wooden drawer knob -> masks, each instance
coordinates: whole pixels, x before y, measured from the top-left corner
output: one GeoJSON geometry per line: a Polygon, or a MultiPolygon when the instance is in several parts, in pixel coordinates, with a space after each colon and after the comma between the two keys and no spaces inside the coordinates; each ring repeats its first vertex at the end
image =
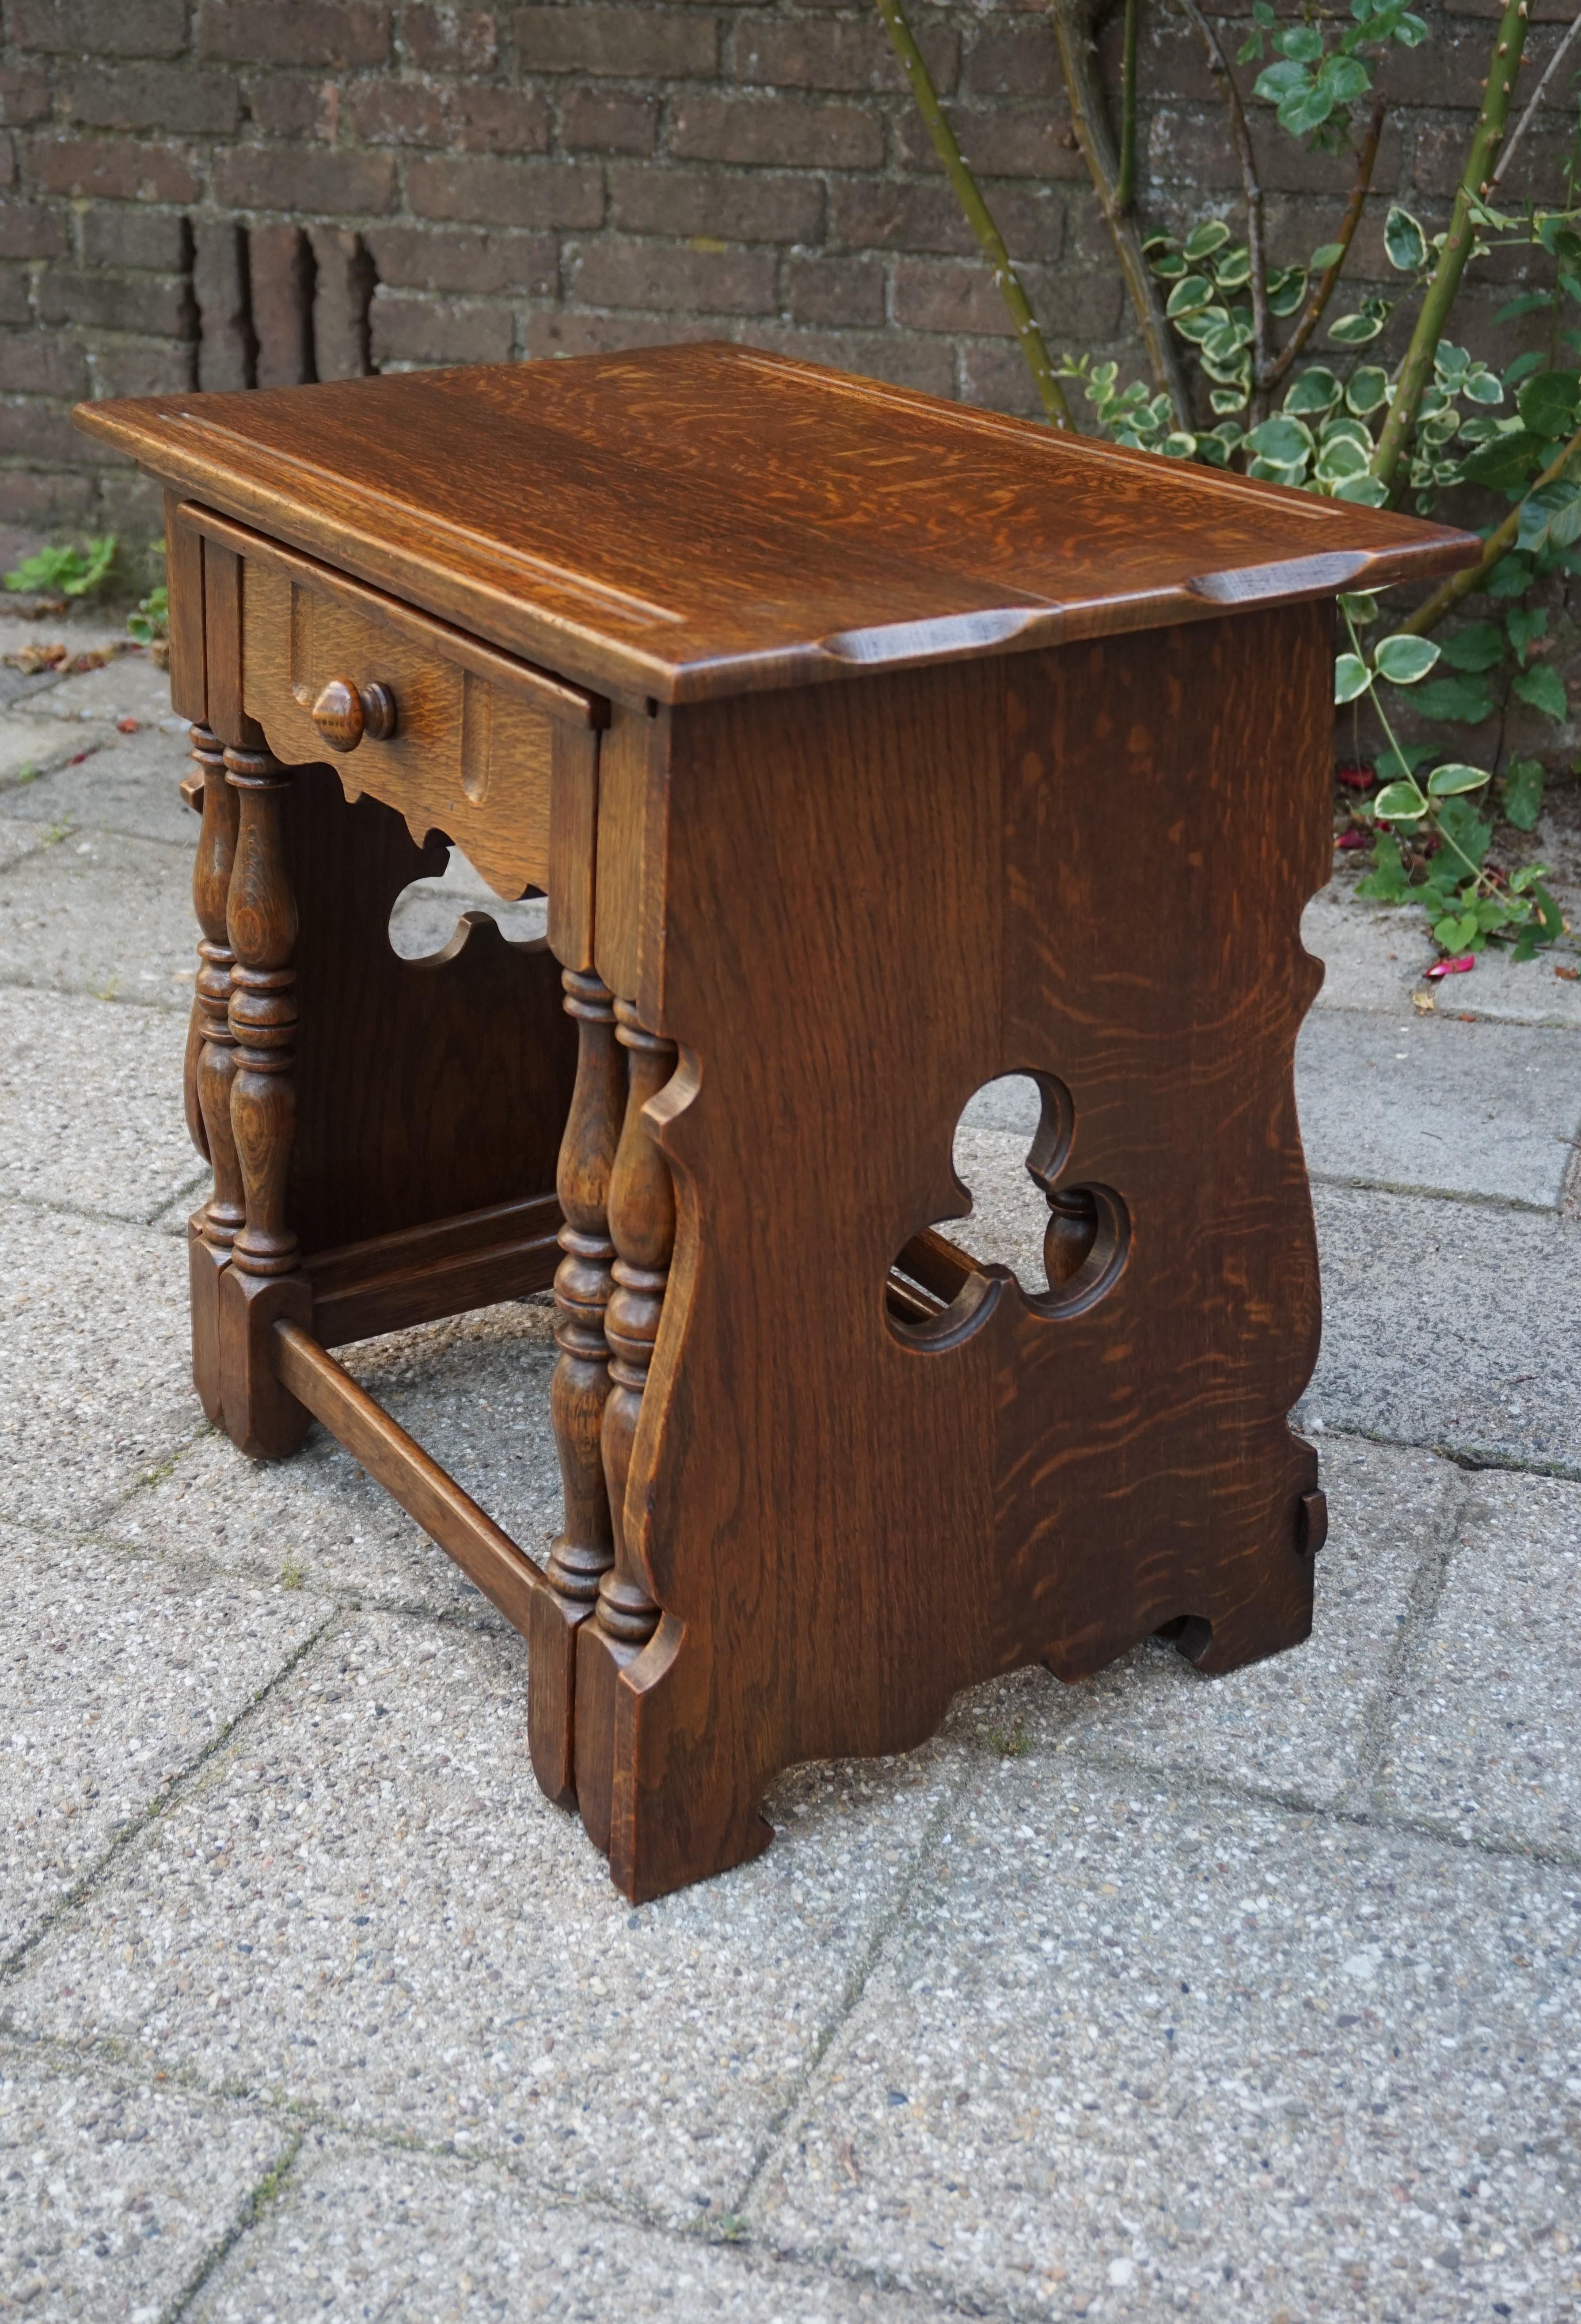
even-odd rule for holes
{"type": "Polygon", "coordinates": [[[310,714],[321,737],[333,750],[344,753],[354,750],[364,738],[383,742],[393,737],[396,727],[396,706],[392,690],[375,682],[359,688],[347,679],[331,678],[319,692],[310,714]]]}

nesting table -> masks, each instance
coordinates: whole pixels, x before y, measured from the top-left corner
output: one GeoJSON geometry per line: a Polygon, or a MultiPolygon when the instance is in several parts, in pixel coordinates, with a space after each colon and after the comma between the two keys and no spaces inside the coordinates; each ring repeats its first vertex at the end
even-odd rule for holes
{"type": "Polygon", "coordinates": [[[1333,597],[1470,562],[1467,535],[1131,452],[729,346],[82,407],[79,424],[129,453],[166,488],[173,706],[192,724],[199,970],[187,1056],[186,1117],[215,1181],[189,1230],[194,1377],[205,1410],[250,1457],[289,1455],[317,1416],[527,1636],[529,1746],[544,1791],[578,1812],[625,1895],[643,1900],[754,1856],[770,1837],[758,1803],[777,1770],[816,1757],[898,1752],[929,1735],[963,1685],[1038,1661],[1076,1680],[1158,1631],[1215,1673],[1302,1640],[1325,1520],[1314,1453],[1286,1425],[1319,1344],[1316,1243],[1293,1092],[1293,1041],[1321,978],[1297,923],[1329,869],[1333,597]],[[559,1352],[551,1398],[565,1521],[540,1567],[350,1379],[331,1349],[553,1285],[559,1352]],[[1048,1206],[1045,1282],[973,1261],[940,1228],[967,1212],[951,1136],[972,1093],[1011,1072],[1035,1079],[1041,1117],[1026,1164],[1048,1206]],[[480,913],[435,958],[399,959],[387,924],[401,890],[443,867],[453,842],[503,899],[547,894],[548,939],[512,944],[480,913]]]}

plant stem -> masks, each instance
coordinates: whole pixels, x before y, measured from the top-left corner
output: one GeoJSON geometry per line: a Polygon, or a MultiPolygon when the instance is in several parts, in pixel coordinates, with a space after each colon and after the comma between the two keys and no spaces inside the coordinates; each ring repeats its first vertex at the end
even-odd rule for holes
{"type": "Polygon", "coordinates": [[[1456,604],[1480,587],[1495,565],[1508,553],[1517,539],[1521,512],[1532,493],[1558,479],[1577,450],[1581,450],[1581,431],[1576,432],[1546,470],[1536,479],[1521,500],[1489,537],[1478,564],[1446,580],[1402,625],[1401,633],[1423,635],[1435,627],[1456,604]]]}
{"type": "Polygon", "coordinates": [[[1362,217],[1379,147],[1386,113],[1386,98],[1376,97],[1357,165],[1356,175],[1338,234],[1339,255],[1319,278],[1289,343],[1269,364],[1265,384],[1271,388],[1282,378],[1310,339],[1331,299],[1345,263],[1352,240],[1362,217]]]}
{"type": "Polygon", "coordinates": [[[1217,36],[1196,0],[1176,0],[1183,14],[1197,31],[1207,52],[1210,73],[1218,78],[1230,122],[1231,133],[1240,169],[1246,215],[1250,289],[1253,327],[1252,374],[1254,390],[1265,391],[1271,355],[1271,338],[1262,194],[1249,127],[1239,92],[1217,36]]]}
{"type": "Polygon", "coordinates": [[[1518,146],[1528,126],[1542,102],[1545,93],[1561,61],[1581,31],[1581,11],[1576,16],[1558,45],[1544,71],[1533,94],[1504,146],[1497,164],[1488,180],[1489,194],[1493,191],[1509,168],[1518,146]]]}
{"type": "MultiPolygon", "coordinates": [[[[1487,893],[1493,893],[1492,878],[1473,862],[1439,821],[1429,796],[1416,782],[1415,774],[1405,774],[1424,801],[1424,818],[1430,822],[1441,844],[1450,848],[1465,865],[1479,890],[1486,884],[1487,893]]],[[[1406,761],[1377,692],[1377,677],[1374,671],[1366,691],[1399,766],[1405,770],[1406,761]]],[[[1344,615],[1353,650],[1364,664],[1365,660],[1351,614],[1345,609],[1344,615]]]]}
{"type": "Polygon", "coordinates": [[[1073,125],[1110,233],[1139,327],[1155,386],[1168,397],[1179,429],[1192,430],[1190,398],[1155,280],[1143,256],[1135,222],[1120,208],[1119,168],[1096,65],[1089,0],[1049,0],[1073,125]]]}
{"type": "Polygon", "coordinates": [[[1048,419],[1057,427],[1074,431],[1076,424],[1030,304],[1012,267],[1005,244],[941,107],[927,68],[899,0],[875,0],[910,83],[911,92],[964,213],[987,258],[1048,419]]]}
{"type": "Polygon", "coordinates": [[[1122,121],[1116,199],[1121,214],[1130,216],[1134,208],[1137,77],[1140,0],[1125,0],[1123,59],[1122,121]]]}
{"type": "Polygon", "coordinates": [[[1395,387],[1393,400],[1373,458],[1371,474],[1390,487],[1414,426],[1421,398],[1432,377],[1436,349],[1456,298],[1475,235],[1470,213],[1472,199],[1485,198],[1493,165],[1502,139],[1526,40],[1528,0],[1506,0],[1496,32],[1481,111],[1454,203],[1450,224],[1423,301],[1395,387]]]}

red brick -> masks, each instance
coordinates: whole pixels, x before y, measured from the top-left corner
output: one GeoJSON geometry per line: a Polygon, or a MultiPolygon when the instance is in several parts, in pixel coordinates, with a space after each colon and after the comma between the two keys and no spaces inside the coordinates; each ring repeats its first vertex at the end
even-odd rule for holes
{"type": "Polygon", "coordinates": [[[512,17],[512,31],[519,64],[525,72],[583,72],[630,79],[713,78],[717,69],[717,34],[711,17],[650,7],[605,7],[577,5],[519,9],[512,17]]]}
{"type": "Polygon", "coordinates": [[[437,220],[528,226],[596,227],[602,221],[604,200],[602,172],[596,165],[547,162],[523,163],[495,158],[413,160],[405,169],[409,206],[417,216],[437,220]]]}
{"type": "Polygon", "coordinates": [[[874,168],[883,161],[884,141],[882,124],[870,114],[855,106],[769,97],[755,98],[687,95],[673,103],[669,147],[677,158],[823,168],[874,168]]]}
{"type": "Polygon", "coordinates": [[[881,333],[846,332],[746,324],[732,334],[740,343],[948,398],[954,392],[954,355],[948,343],[936,338],[924,338],[892,330],[881,333]]]}
{"type": "Polygon", "coordinates": [[[266,135],[333,142],[337,131],[341,95],[339,84],[272,71],[250,76],[243,85],[247,110],[255,126],[266,135]]]}
{"type": "Polygon", "coordinates": [[[185,272],[188,262],[188,226],[180,212],[154,209],[140,205],[100,205],[88,209],[82,219],[81,257],[89,267],[139,268],[153,272],[173,274],[185,272]]]}
{"type": "Polygon", "coordinates": [[[421,84],[376,79],[366,82],[352,90],[348,108],[353,132],[361,140],[380,143],[443,146],[448,140],[442,96],[438,89],[421,84]]]}
{"type": "Polygon", "coordinates": [[[143,130],[180,136],[233,132],[241,115],[240,93],[229,75],[185,71],[154,64],[87,72],[72,78],[65,91],[67,115],[90,126],[131,131],[143,130]]]}
{"type": "Polygon", "coordinates": [[[85,351],[74,338],[36,331],[24,334],[8,333],[0,336],[0,390],[14,392],[39,393],[72,400],[81,399],[88,391],[85,351]]]}
{"type": "Polygon", "coordinates": [[[592,88],[574,88],[567,93],[560,106],[560,134],[562,144],[569,151],[596,151],[637,154],[652,153],[657,142],[658,104],[652,97],[592,88]]]}
{"type": "Polygon", "coordinates": [[[559,288],[559,248],[553,235],[421,228],[400,224],[372,227],[365,237],[381,283],[396,288],[452,293],[491,293],[536,297],[553,296],[559,288]]]}
{"type": "MultiPolygon", "coordinates": [[[[1190,26],[1172,13],[1166,16],[1143,12],[1140,38],[1139,80],[1145,106],[1179,98],[1217,108],[1223,106],[1216,81],[1210,72],[1203,45],[1190,26]]],[[[1114,121],[1117,124],[1123,36],[1123,8],[1109,14],[1098,42],[1100,76],[1112,98],[1114,121]]],[[[1232,60],[1243,36],[1243,28],[1230,28],[1225,42],[1232,60]]],[[[1247,95],[1258,68],[1241,69],[1241,85],[1247,95]]],[[[1285,12],[1299,17],[1299,7],[1285,12]]]]}
{"type": "Polygon", "coordinates": [[[26,268],[15,265],[0,265],[0,322],[27,325],[32,321],[30,294],[30,279],[26,268]]]}
{"type": "Polygon", "coordinates": [[[402,8],[399,22],[400,42],[410,59],[421,70],[453,74],[485,74],[493,69],[497,55],[497,34],[494,17],[486,13],[464,11],[452,6],[413,5],[402,8]]]}
{"type": "Polygon", "coordinates": [[[364,0],[203,0],[198,13],[196,45],[199,53],[240,61],[273,62],[293,66],[370,66],[384,62],[390,47],[390,16],[387,8],[362,4],[364,0]]]}
{"type": "Polygon", "coordinates": [[[94,392],[97,399],[183,392],[194,388],[195,348],[190,342],[140,342],[128,337],[100,345],[94,353],[94,392]]]}
{"type": "MultiPolygon", "coordinates": [[[[970,255],[979,247],[950,186],[941,178],[934,181],[857,179],[837,180],[831,189],[831,239],[855,250],[881,248],[970,255]]],[[[1064,234],[1064,203],[1053,189],[1001,186],[994,188],[989,208],[1015,260],[1047,263],[1059,256],[1064,234]]]]}
{"type": "Polygon", "coordinates": [[[586,315],[540,310],[525,318],[525,346],[528,355],[535,359],[627,351],[633,348],[671,344],[716,341],[725,336],[717,323],[690,322],[679,318],[655,322],[627,315],[586,315]]]}
{"type": "Polygon", "coordinates": [[[650,233],[679,237],[700,235],[742,242],[815,242],[820,237],[825,192],[818,179],[788,174],[730,173],[721,171],[615,167],[609,171],[611,224],[629,233],[650,233]]]}
{"type": "Polygon", "coordinates": [[[221,205],[239,208],[343,215],[387,212],[396,205],[395,163],[388,155],[257,145],[235,146],[216,157],[215,193],[221,205]]]}
{"type": "MultiPolygon", "coordinates": [[[[1508,173],[1501,179],[1497,198],[1513,203],[1530,198],[1551,204],[1563,204],[1563,169],[1570,141],[1557,130],[1539,129],[1535,124],[1521,139],[1508,173]]],[[[1421,192],[1451,199],[1461,180],[1475,124],[1474,116],[1466,115],[1446,124],[1423,123],[1418,132],[1413,174],[1414,185],[1421,192]]]]}
{"type": "Polygon", "coordinates": [[[254,226],[248,235],[248,252],[252,318],[256,339],[255,382],[260,388],[298,385],[312,379],[311,300],[313,263],[305,232],[297,225],[282,223],[254,226]]]}
{"type": "Polygon", "coordinates": [[[369,370],[369,309],[375,285],[373,262],[356,230],[319,225],[309,230],[315,267],[312,308],[312,337],[315,377],[320,381],[361,377],[369,370]]]}
{"type": "Polygon", "coordinates": [[[100,328],[182,338],[192,332],[190,288],[184,277],[128,276],[51,266],[41,278],[36,293],[39,314],[45,322],[84,324],[100,328]]]}
{"type": "Polygon", "coordinates": [[[69,245],[65,218],[60,213],[27,201],[0,201],[0,258],[26,259],[64,255],[69,245]]]}
{"type": "MultiPolygon", "coordinates": [[[[1146,169],[1155,187],[1182,186],[1195,194],[1240,186],[1239,167],[1220,112],[1166,106],[1154,114],[1148,129],[1146,169]]],[[[1279,130],[1262,108],[1256,109],[1252,134],[1265,192],[1329,192],[1342,208],[1352,173],[1350,165],[1332,156],[1311,152],[1279,130]]],[[[1401,183],[1401,149],[1397,118],[1391,116],[1385,128],[1373,176],[1379,188],[1401,183]]]]}
{"type": "MultiPolygon", "coordinates": [[[[1034,419],[1044,417],[1043,405],[1019,346],[1001,340],[968,342],[959,350],[960,397],[964,402],[994,410],[1034,419]]],[[[1078,384],[1068,380],[1063,383],[1078,423],[1084,429],[1096,427],[1090,406],[1086,405],[1078,384]]]]}
{"type": "Polygon", "coordinates": [[[550,108],[548,97],[542,91],[462,87],[447,94],[446,111],[451,145],[463,152],[517,154],[547,152],[550,135],[550,108]]]}
{"type": "Polygon", "coordinates": [[[1022,99],[1054,97],[1063,91],[1057,44],[1051,25],[1045,22],[1016,26],[996,26],[980,32],[972,43],[967,57],[965,85],[974,95],[1011,97],[1022,99]]]}
{"type": "Polygon", "coordinates": [[[0,473],[0,522],[33,530],[53,531],[81,527],[93,503],[95,486],[89,478],[67,472],[12,470],[0,473]]]}
{"type": "Polygon", "coordinates": [[[513,318],[509,308],[484,303],[458,304],[381,290],[374,297],[371,317],[372,353],[374,364],[381,370],[391,365],[494,363],[510,360],[513,343],[513,318]]]}
{"type": "MultiPolygon", "coordinates": [[[[993,337],[1012,335],[1013,326],[986,265],[941,261],[901,260],[895,269],[892,313],[901,327],[993,337]]],[[[1058,338],[1105,339],[1119,327],[1123,294],[1118,275],[1067,269],[1048,270],[1018,269],[1024,288],[1046,329],[1058,338]]]]}
{"type": "MultiPolygon", "coordinates": [[[[1448,14],[1483,18],[1491,23],[1502,14],[1502,0],[1443,0],[1448,14]]],[[[1530,14],[1531,22],[1570,23],[1576,12],[1570,0],[1531,0],[1530,14]]]]}
{"type": "Polygon", "coordinates": [[[868,258],[796,257],[787,262],[785,306],[792,321],[801,324],[854,327],[882,327],[885,319],[884,272],[882,263],[868,258]]]}
{"type": "Polygon", "coordinates": [[[110,448],[82,438],[71,426],[66,405],[36,401],[0,399],[0,456],[23,457],[37,463],[65,466],[104,463],[110,448]]]}
{"type": "MultiPolygon", "coordinates": [[[[754,15],[736,22],[732,53],[735,78],[744,84],[838,91],[877,91],[904,95],[907,89],[906,77],[882,23],[859,19],[787,19],[754,15]]],[[[948,26],[920,27],[918,39],[937,91],[946,95],[954,87],[958,66],[959,41],[948,26]]]]}
{"type": "Polygon", "coordinates": [[[591,244],[581,252],[573,274],[572,293],[578,304],[596,307],[723,313],[772,313],[777,306],[776,260],[772,254],[735,249],[711,250],[665,244],[645,240],[610,240],[591,244]]]}
{"type": "Polygon", "coordinates": [[[11,126],[23,125],[47,116],[51,109],[49,85],[44,72],[34,66],[0,69],[0,122],[11,126]]]}
{"type": "MultiPolygon", "coordinates": [[[[1070,128],[1063,98],[1046,103],[952,106],[949,116],[966,161],[977,175],[987,178],[1027,178],[1086,180],[1086,170],[1070,128]]],[[[935,172],[940,165],[926,126],[912,106],[899,115],[896,126],[896,155],[902,166],[935,172]]]]}
{"type": "Polygon", "coordinates": [[[80,53],[154,57],[179,55],[187,46],[187,0],[6,0],[5,33],[12,43],[25,50],[68,54],[80,53]]]}
{"type": "Polygon", "coordinates": [[[42,191],[74,197],[179,202],[196,200],[200,188],[197,176],[178,153],[164,146],[109,139],[31,140],[27,153],[32,173],[42,191]]]}
{"type": "Polygon", "coordinates": [[[18,168],[15,141],[8,133],[0,133],[0,187],[12,188],[17,184],[18,168]]]}
{"type": "Polygon", "coordinates": [[[199,317],[199,343],[197,358],[198,385],[205,391],[239,390],[253,384],[254,347],[247,292],[245,230],[234,220],[200,217],[194,222],[193,287],[199,317]]]}

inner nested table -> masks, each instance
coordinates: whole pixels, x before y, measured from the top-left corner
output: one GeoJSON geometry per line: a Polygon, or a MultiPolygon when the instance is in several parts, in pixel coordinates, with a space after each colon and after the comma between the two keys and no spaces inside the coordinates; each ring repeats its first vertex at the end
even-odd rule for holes
{"type": "Polygon", "coordinates": [[[726,346],[82,408],[79,422],[130,453],[166,486],[173,704],[193,724],[200,965],[186,1074],[187,1120],[216,1179],[190,1231],[195,1381],[208,1414],[252,1457],[288,1455],[317,1415],[527,1635],[532,1758],[545,1792],[579,1812],[626,1895],[643,1899],[754,1856],[770,1837],[757,1803],[786,1765],[915,1745],[964,1685],[1039,1660],[1074,1681],[1160,1629],[1214,1673],[1304,1639],[1325,1519],[1314,1452],[1286,1425],[1319,1342],[1316,1244],[1293,1094],[1293,1041],[1321,977],[1297,925],[1328,872],[1333,596],[1471,562],[1469,536],[1102,445],[726,346]],[[548,1287],[558,1305],[553,1414],[566,1514],[541,1569],[412,1443],[326,1351],[364,1337],[548,1287]],[[972,1260],[937,1230],[969,1207],[950,1160],[957,1119],[980,1085],[1012,1072],[1036,1078],[1042,1115],[1027,1166],[1049,1203],[1046,1289],[972,1260]],[[481,914],[434,960],[398,959],[387,934],[394,898],[443,863],[453,841],[503,898],[547,893],[548,939],[513,945],[481,914]]]}

